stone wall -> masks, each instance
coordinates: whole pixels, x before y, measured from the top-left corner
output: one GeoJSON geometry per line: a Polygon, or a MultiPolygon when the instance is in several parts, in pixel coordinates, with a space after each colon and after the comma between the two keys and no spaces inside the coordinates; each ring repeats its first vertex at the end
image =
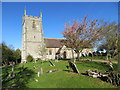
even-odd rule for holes
{"type": "MultiPolygon", "coordinates": [[[[59,49],[60,48],[46,48],[47,50],[46,59],[55,59],[55,56],[59,49]],[[51,55],[50,53],[51,51],[51,55]]],[[[72,58],[72,49],[64,47],[63,47],[60,52],[60,56],[63,58],[64,58],[63,55],[64,52],[66,52],[66,59],[68,59],[72,58]]],[[[83,49],[82,53],[80,53],[80,57],[81,57],[83,53],[84,56],[88,56],[90,52],[92,54],[94,52],[93,48],[85,48],[87,49],[83,49]]],[[[73,50],[74,56],[75,59],[77,56],[77,55],[73,50]]]]}

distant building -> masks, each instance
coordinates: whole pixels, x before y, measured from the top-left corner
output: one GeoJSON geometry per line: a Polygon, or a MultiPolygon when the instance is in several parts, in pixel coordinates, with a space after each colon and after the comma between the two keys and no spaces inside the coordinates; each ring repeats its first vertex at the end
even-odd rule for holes
{"type": "MultiPolygon", "coordinates": [[[[34,59],[38,59],[39,58],[44,60],[47,59],[53,59],[64,58],[64,59],[68,58],[72,58],[72,49],[67,47],[66,46],[61,44],[61,40],[63,39],[59,39],[45,38],[43,37],[42,20],[42,13],[40,13],[40,17],[32,16],[30,16],[26,15],[26,8],[24,11],[24,15],[22,19],[22,62],[26,61],[28,55],[32,55],[34,59]]],[[[87,48],[85,49],[84,49],[80,55],[80,56],[84,55],[85,56],[90,54],[88,53],[92,53],[94,52],[93,48],[87,48]]],[[[75,52],[74,53],[75,58],[77,56],[75,52]]]]}

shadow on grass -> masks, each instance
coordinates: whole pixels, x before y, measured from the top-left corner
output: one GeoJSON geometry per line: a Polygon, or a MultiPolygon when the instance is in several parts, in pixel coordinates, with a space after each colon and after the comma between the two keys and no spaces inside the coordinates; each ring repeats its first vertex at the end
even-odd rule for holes
{"type": "Polygon", "coordinates": [[[74,61],[71,59],[61,59],[59,60],[66,61],[74,61]]]}
{"type": "Polygon", "coordinates": [[[31,70],[26,67],[20,67],[15,69],[15,72],[10,72],[11,67],[10,69],[10,67],[5,67],[1,70],[3,71],[2,78],[2,87],[5,88],[27,88],[26,84],[30,81],[31,78],[32,80],[33,76],[34,78],[35,72],[31,70]]]}
{"type": "Polygon", "coordinates": [[[64,70],[62,71],[69,72],[73,72],[70,70],[64,70]]]}

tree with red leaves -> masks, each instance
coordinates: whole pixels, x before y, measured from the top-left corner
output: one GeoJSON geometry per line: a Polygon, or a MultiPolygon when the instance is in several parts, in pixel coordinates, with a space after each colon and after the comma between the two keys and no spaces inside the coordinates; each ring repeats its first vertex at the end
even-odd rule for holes
{"type": "Polygon", "coordinates": [[[62,33],[64,38],[65,37],[67,39],[62,41],[64,44],[65,45],[68,47],[69,47],[73,50],[74,50],[77,55],[77,59],[79,60],[79,55],[82,51],[83,49],[87,47],[91,47],[91,44],[93,48],[94,42],[101,40],[103,35],[102,31],[102,27],[104,27],[101,22],[102,21],[94,20],[87,20],[87,16],[84,16],[83,20],[80,22],[79,22],[75,20],[73,24],[71,25],[70,23],[66,24],[65,25],[65,29],[62,33]]]}

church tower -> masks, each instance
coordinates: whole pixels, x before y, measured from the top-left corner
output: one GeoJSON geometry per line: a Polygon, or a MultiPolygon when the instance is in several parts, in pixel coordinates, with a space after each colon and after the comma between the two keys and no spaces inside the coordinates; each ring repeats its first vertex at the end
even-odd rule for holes
{"type": "Polygon", "coordinates": [[[21,62],[23,62],[27,60],[27,56],[29,55],[33,56],[34,60],[35,59],[42,57],[40,55],[40,49],[43,48],[44,44],[45,46],[44,41],[43,35],[42,24],[42,12],[40,12],[40,17],[32,16],[28,16],[26,13],[26,8],[24,11],[24,15],[22,19],[22,56],[21,54],[22,59],[21,62]]]}

